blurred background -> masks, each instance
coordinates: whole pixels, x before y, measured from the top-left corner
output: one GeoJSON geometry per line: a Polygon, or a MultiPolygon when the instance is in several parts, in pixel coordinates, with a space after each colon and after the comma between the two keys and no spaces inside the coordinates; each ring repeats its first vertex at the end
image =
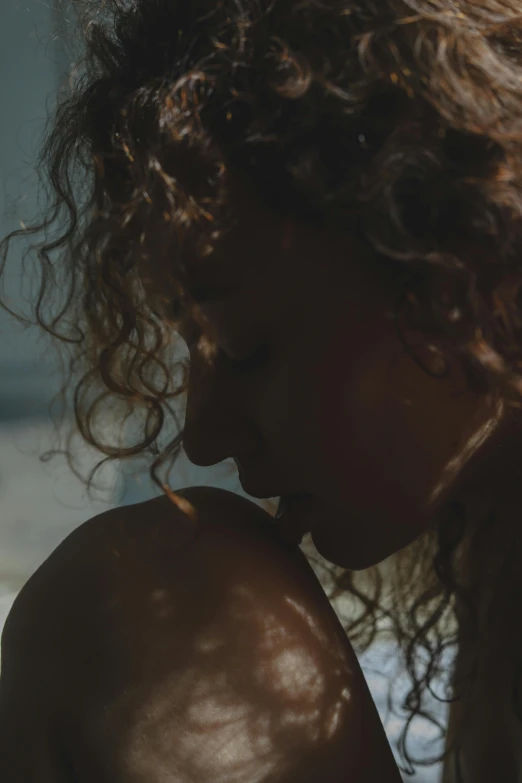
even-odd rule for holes
{"type": "MultiPolygon", "coordinates": [[[[76,527],[94,515],[112,506],[139,502],[157,494],[145,469],[136,472],[131,465],[122,469],[112,464],[101,474],[103,490],[94,500],[88,497],[85,486],[71,471],[63,455],[44,461],[41,456],[56,445],[56,435],[49,412],[49,404],[61,385],[62,378],[56,358],[45,338],[34,328],[25,329],[0,309],[0,631],[16,595],[25,582],[60,542],[76,527]]],[[[32,220],[37,212],[37,179],[34,169],[34,158],[43,134],[48,113],[52,112],[57,93],[75,60],[68,34],[74,21],[69,4],[56,0],[9,0],[0,4],[0,105],[2,109],[0,132],[0,236],[32,220]]],[[[373,647],[361,662],[391,741],[402,727],[402,721],[387,714],[385,699],[387,682],[396,677],[394,650],[381,643],[373,647]]],[[[197,484],[218,486],[243,494],[233,461],[227,461],[210,469],[199,469],[182,459],[177,464],[173,487],[197,484]]],[[[31,295],[21,283],[22,243],[17,241],[12,247],[6,273],[6,285],[12,309],[28,312],[31,295]]],[[[77,451],[78,465],[84,476],[101,457],[85,447],[77,451]]],[[[413,740],[430,754],[437,750],[428,744],[433,732],[429,725],[412,730],[413,740]]],[[[437,769],[429,769],[407,779],[415,783],[435,783],[441,775],[437,769]]]]}
{"type": "MultiPolygon", "coordinates": [[[[86,519],[112,506],[134,503],[158,494],[145,469],[131,476],[137,467],[126,464],[124,471],[112,465],[102,475],[103,490],[98,501],[89,499],[83,484],[70,470],[63,455],[42,462],[42,455],[56,444],[56,437],[48,407],[63,379],[48,337],[35,328],[22,328],[8,313],[0,309],[0,627],[16,593],[31,574],[66,535],[86,519]]],[[[11,0],[0,5],[0,103],[2,110],[0,133],[0,236],[31,221],[38,212],[37,176],[34,170],[34,160],[43,135],[48,114],[52,112],[57,93],[71,69],[74,55],[68,35],[74,21],[69,3],[38,0],[11,0]]],[[[196,468],[181,459],[175,486],[187,484],[214,484],[242,493],[233,460],[209,471],[196,468]]],[[[23,241],[13,242],[9,255],[4,288],[11,307],[16,311],[29,312],[28,302],[32,296],[21,279],[23,241]]],[[[101,456],[87,449],[75,449],[81,472],[86,475],[101,456]]]]}

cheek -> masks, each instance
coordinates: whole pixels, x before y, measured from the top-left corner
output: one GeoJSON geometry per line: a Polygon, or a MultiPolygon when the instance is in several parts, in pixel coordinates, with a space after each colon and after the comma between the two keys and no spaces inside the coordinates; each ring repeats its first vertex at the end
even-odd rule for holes
{"type": "Polygon", "coordinates": [[[321,452],[325,456],[331,482],[340,486],[355,485],[359,492],[367,492],[376,481],[385,480],[387,472],[378,467],[389,460],[392,448],[396,443],[397,421],[390,417],[391,396],[385,369],[390,357],[378,334],[369,334],[361,329],[344,329],[345,336],[330,340],[317,374],[318,419],[316,432],[321,452]]]}
{"type": "Polygon", "coordinates": [[[317,522],[312,537],[317,550],[328,560],[342,567],[358,570],[372,566],[407,545],[419,535],[429,522],[420,513],[421,504],[417,492],[421,477],[410,459],[411,443],[406,443],[400,425],[389,416],[389,404],[383,400],[384,389],[372,386],[372,378],[378,384],[378,379],[366,362],[335,362],[325,367],[318,396],[322,403],[318,407],[315,441],[317,445],[317,492],[319,499],[317,522]]]}
{"type": "Polygon", "coordinates": [[[422,524],[428,513],[428,499],[442,472],[445,462],[453,453],[448,415],[438,387],[434,396],[429,385],[440,383],[427,378],[401,351],[390,334],[385,329],[367,334],[365,341],[345,340],[332,343],[318,375],[316,440],[320,455],[321,487],[336,506],[380,526],[392,523],[407,537],[422,524]]]}
{"type": "Polygon", "coordinates": [[[447,380],[433,379],[413,362],[384,322],[366,330],[346,329],[344,339],[332,340],[321,364],[317,369],[314,442],[317,446],[317,491],[329,522],[318,526],[316,543],[320,552],[334,554],[336,549],[352,553],[356,563],[377,562],[408,544],[432,524],[435,512],[455,490],[462,471],[484,439],[490,414],[466,388],[462,375],[456,367],[447,380]]]}

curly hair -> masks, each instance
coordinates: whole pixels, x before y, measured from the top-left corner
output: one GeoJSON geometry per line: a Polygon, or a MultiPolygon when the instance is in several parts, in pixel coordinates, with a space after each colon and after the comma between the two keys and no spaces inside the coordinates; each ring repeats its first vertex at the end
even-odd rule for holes
{"type": "MultiPolygon", "coordinates": [[[[407,325],[419,329],[442,356],[458,356],[473,385],[517,407],[522,389],[522,16],[518,0],[267,0],[75,0],[84,53],[61,96],[37,164],[43,181],[51,187],[51,204],[42,219],[7,236],[1,246],[0,273],[13,238],[42,235],[30,248],[40,263],[41,275],[34,320],[71,352],[65,389],[73,386],[75,422],[83,439],[105,456],[87,480],[108,460],[150,455],[152,480],[169,495],[168,477],[184,439],[172,402],[186,394],[188,363],[172,355],[180,343],[175,327],[186,314],[197,312],[187,287],[186,260],[206,257],[234,223],[229,184],[232,176],[241,177],[266,205],[280,214],[346,233],[368,250],[375,262],[396,269],[401,285],[396,321],[399,336],[407,325]],[[175,297],[169,297],[170,317],[151,310],[141,273],[151,259],[167,259],[175,297]],[[135,444],[107,443],[103,423],[109,408],[112,418],[139,419],[140,437],[135,444]],[[177,423],[176,435],[161,447],[160,438],[171,418],[177,423]]],[[[355,599],[346,630],[358,652],[370,646],[384,617],[403,652],[412,687],[403,705],[408,715],[399,750],[412,771],[405,738],[413,718],[427,715],[424,698],[434,678],[445,675],[445,652],[467,630],[484,633],[458,573],[464,555],[480,538],[458,508],[451,508],[438,526],[392,560],[391,588],[384,597],[379,567],[363,575],[346,572],[333,576],[332,600],[341,591],[355,599]]],[[[505,570],[511,544],[506,534],[506,558],[498,567],[505,570]]]]}

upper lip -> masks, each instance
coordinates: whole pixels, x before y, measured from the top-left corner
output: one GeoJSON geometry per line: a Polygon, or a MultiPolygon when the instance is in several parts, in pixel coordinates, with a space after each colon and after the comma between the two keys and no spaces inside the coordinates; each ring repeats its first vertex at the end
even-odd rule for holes
{"type": "Polygon", "coordinates": [[[283,497],[288,498],[300,493],[287,492],[279,490],[269,491],[258,488],[257,490],[254,486],[250,486],[246,481],[240,481],[242,487],[246,494],[257,499],[266,499],[278,497],[283,497]]]}
{"type": "Polygon", "coordinates": [[[238,458],[234,458],[238,471],[240,484],[245,493],[257,499],[268,499],[278,497],[286,499],[299,495],[306,494],[298,491],[289,491],[275,487],[270,481],[250,481],[238,458]]]}
{"type": "Polygon", "coordinates": [[[242,487],[245,493],[257,499],[267,499],[277,497],[289,498],[301,493],[282,490],[274,487],[266,486],[259,484],[250,483],[244,476],[240,475],[239,479],[242,487]]]}

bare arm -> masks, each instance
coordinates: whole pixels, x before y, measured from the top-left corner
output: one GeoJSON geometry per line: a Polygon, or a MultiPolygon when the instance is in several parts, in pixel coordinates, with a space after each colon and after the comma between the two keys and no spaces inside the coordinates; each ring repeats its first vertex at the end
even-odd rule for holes
{"type": "MultiPolygon", "coordinates": [[[[263,510],[231,494],[205,488],[187,491],[200,513],[200,524],[194,530],[165,499],[112,512],[88,523],[65,542],[30,582],[11,618],[11,628],[24,627],[35,613],[48,618],[30,631],[25,643],[34,649],[20,666],[25,670],[34,665],[48,684],[37,698],[45,702],[36,720],[53,724],[52,733],[30,723],[14,730],[29,745],[38,729],[56,747],[65,747],[77,782],[155,783],[166,779],[183,783],[205,781],[292,783],[349,783],[400,783],[400,777],[374,706],[352,650],[325,597],[300,552],[284,550],[263,527],[263,510]],[[49,667],[43,672],[39,657],[42,653],[49,667]],[[46,636],[41,645],[36,642],[38,634],[46,636]]],[[[9,698],[0,696],[0,711],[6,715],[25,700],[22,672],[16,676],[14,663],[5,670],[9,698]]],[[[0,778],[29,783],[44,780],[40,774],[12,776],[10,767],[0,778]]],[[[21,644],[23,635],[12,632],[12,649],[21,644]]]]}

